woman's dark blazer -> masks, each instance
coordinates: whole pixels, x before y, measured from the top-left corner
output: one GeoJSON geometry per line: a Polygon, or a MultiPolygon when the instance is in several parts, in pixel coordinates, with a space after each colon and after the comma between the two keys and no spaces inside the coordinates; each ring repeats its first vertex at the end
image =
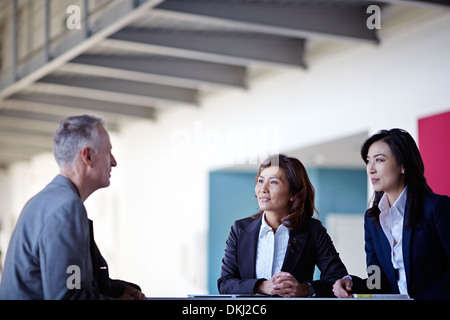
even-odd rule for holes
{"type": "MultiPolygon", "coordinates": [[[[347,275],[347,271],[322,223],[318,219],[308,218],[299,227],[291,230],[286,254],[281,270],[292,274],[299,283],[309,282],[314,287],[317,296],[332,296],[332,286],[337,279],[347,275]],[[316,264],[321,272],[320,280],[312,281],[316,264]]],[[[253,294],[255,285],[258,280],[256,276],[256,264],[257,246],[262,216],[261,214],[257,219],[250,217],[235,221],[226,242],[225,254],[222,263],[221,274],[218,280],[218,289],[221,294],[253,294]]]]}
{"type": "MultiPolygon", "coordinates": [[[[418,299],[450,299],[450,197],[429,193],[424,196],[424,211],[417,227],[406,227],[409,213],[408,204],[405,209],[403,236],[402,241],[403,257],[409,296],[418,299]]],[[[399,294],[396,275],[391,260],[391,251],[389,243],[377,218],[369,217],[366,212],[365,221],[365,241],[366,261],[368,266],[373,265],[379,266],[381,270],[381,291],[399,294]]],[[[367,291],[367,287],[362,287],[360,282],[357,278],[354,287],[354,291],[367,291]]]]}

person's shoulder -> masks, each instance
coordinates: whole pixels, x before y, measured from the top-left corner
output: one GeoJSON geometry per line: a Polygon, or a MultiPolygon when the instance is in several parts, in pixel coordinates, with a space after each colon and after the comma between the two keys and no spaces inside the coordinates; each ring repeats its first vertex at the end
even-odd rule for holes
{"type": "Polygon", "coordinates": [[[371,209],[367,209],[364,215],[364,223],[369,225],[378,224],[379,224],[379,216],[373,213],[373,210],[371,213],[371,209]]]}
{"type": "Polygon", "coordinates": [[[234,238],[237,240],[242,232],[250,231],[257,227],[257,222],[255,222],[255,220],[259,220],[251,216],[245,218],[239,219],[234,221],[231,227],[229,237],[234,238]],[[253,224],[251,223],[254,222],[253,224]]]}
{"type": "Polygon", "coordinates": [[[260,227],[260,217],[250,216],[245,218],[244,218],[234,221],[232,228],[233,231],[238,233],[242,230],[251,231],[255,229],[253,228],[257,228],[260,227]]]}
{"type": "Polygon", "coordinates": [[[236,220],[234,223],[235,226],[239,226],[240,228],[244,228],[244,229],[253,222],[257,219],[252,216],[251,216],[236,220]]]}
{"type": "Polygon", "coordinates": [[[320,220],[314,217],[306,217],[302,222],[299,227],[295,228],[297,234],[298,233],[308,233],[314,237],[321,234],[325,232],[326,234],[326,228],[325,228],[320,220]]]}
{"type": "Polygon", "coordinates": [[[316,230],[324,228],[324,227],[322,223],[319,219],[312,217],[308,217],[304,219],[302,223],[301,228],[306,228],[312,230],[316,230]]]}
{"type": "Polygon", "coordinates": [[[450,212],[450,198],[446,195],[442,195],[430,192],[430,193],[425,194],[423,199],[424,207],[425,214],[433,212],[450,212]]]}
{"type": "Polygon", "coordinates": [[[70,219],[76,218],[75,211],[85,215],[85,208],[83,203],[77,193],[72,186],[55,182],[56,178],[51,182],[42,190],[27,202],[23,210],[23,215],[30,218],[34,221],[42,219],[45,220],[52,216],[66,216],[70,219]]]}
{"type": "Polygon", "coordinates": [[[450,198],[446,195],[442,195],[431,192],[424,194],[424,202],[426,203],[430,203],[434,204],[438,202],[446,202],[450,201],[450,198]]]}
{"type": "Polygon", "coordinates": [[[77,193],[72,190],[72,189],[56,185],[50,186],[50,185],[40,192],[36,197],[38,202],[44,205],[49,208],[56,208],[66,209],[70,211],[85,208],[80,198],[77,193]]]}
{"type": "Polygon", "coordinates": [[[65,177],[61,175],[57,175],[51,182],[47,184],[47,186],[43,189],[41,193],[57,193],[66,194],[71,197],[79,198],[76,188],[72,182],[68,179],[65,177]]]}

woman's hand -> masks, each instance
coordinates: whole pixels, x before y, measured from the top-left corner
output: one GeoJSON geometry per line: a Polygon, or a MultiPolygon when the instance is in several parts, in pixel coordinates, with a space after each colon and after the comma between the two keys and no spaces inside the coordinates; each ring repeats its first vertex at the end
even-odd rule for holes
{"type": "Polygon", "coordinates": [[[280,272],[273,275],[271,279],[258,282],[255,291],[259,293],[271,295],[277,295],[283,297],[304,297],[309,295],[309,285],[305,283],[299,284],[293,275],[287,272],[280,272]]]}
{"type": "Polygon", "coordinates": [[[134,287],[130,285],[126,285],[124,292],[121,297],[117,298],[120,300],[145,300],[146,298],[144,294],[141,291],[134,287]]]}
{"type": "Polygon", "coordinates": [[[336,297],[343,298],[353,298],[353,296],[351,292],[352,291],[353,283],[351,279],[347,277],[343,277],[345,278],[339,279],[337,280],[333,286],[333,293],[334,293],[336,297]]]}

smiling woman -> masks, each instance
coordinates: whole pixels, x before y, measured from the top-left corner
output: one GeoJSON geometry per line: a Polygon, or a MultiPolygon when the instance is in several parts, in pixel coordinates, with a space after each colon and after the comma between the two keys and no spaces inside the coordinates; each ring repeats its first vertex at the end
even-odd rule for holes
{"type": "Polygon", "coordinates": [[[315,207],[314,201],[315,197],[315,191],[310,181],[305,168],[301,162],[297,159],[288,157],[284,155],[277,155],[266,159],[261,165],[257,177],[257,182],[255,188],[255,192],[261,211],[252,217],[257,218],[266,210],[266,219],[273,221],[273,227],[278,227],[281,222],[287,227],[298,227],[306,217],[313,217],[314,212],[318,213],[315,207]]]}
{"type": "Polygon", "coordinates": [[[301,162],[297,159],[281,155],[275,155],[262,162],[257,177],[255,191],[261,212],[253,216],[236,221],[233,225],[226,243],[225,255],[222,261],[221,277],[217,280],[220,294],[257,294],[276,295],[283,297],[332,296],[331,287],[336,278],[347,275],[347,271],[334,247],[330,238],[320,221],[313,218],[315,210],[314,199],[314,189],[301,162]],[[321,272],[320,280],[312,281],[316,264],[321,272]]]}
{"type": "Polygon", "coordinates": [[[263,170],[263,171],[259,176],[255,188],[255,192],[258,199],[259,206],[261,210],[266,211],[266,220],[268,220],[268,224],[275,230],[277,229],[282,219],[289,214],[289,202],[291,201],[289,191],[289,185],[285,177],[283,170],[277,167],[270,167],[263,170]]]}

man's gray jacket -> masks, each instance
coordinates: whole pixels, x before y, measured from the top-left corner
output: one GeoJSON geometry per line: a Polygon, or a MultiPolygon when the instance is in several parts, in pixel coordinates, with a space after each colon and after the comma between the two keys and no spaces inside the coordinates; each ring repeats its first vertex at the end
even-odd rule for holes
{"type": "Polygon", "coordinates": [[[88,219],[86,210],[74,184],[62,175],[59,175],[40,192],[28,201],[20,215],[10,241],[0,282],[0,299],[108,299],[121,296],[127,283],[123,281],[110,279],[107,264],[95,243],[93,235],[92,221],[88,219]]]}

